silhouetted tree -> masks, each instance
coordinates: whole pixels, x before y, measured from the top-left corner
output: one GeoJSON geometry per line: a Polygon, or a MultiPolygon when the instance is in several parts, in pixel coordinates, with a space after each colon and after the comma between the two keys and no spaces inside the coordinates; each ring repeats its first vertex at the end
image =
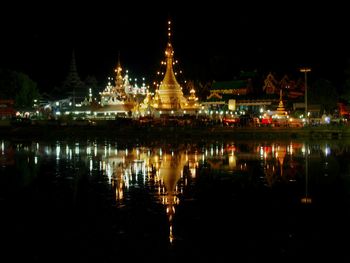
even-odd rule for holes
{"type": "Polygon", "coordinates": [[[16,93],[15,100],[15,104],[16,106],[21,108],[32,107],[33,105],[34,99],[39,99],[39,92],[37,88],[37,84],[26,75],[22,73],[18,73],[17,76],[18,93],[16,93]]]}
{"type": "Polygon", "coordinates": [[[11,70],[0,70],[0,99],[14,99],[16,107],[24,108],[33,106],[34,99],[39,99],[40,95],[37,87],[37,83],[32,80],[29,76],[23,73],[19,73],[11,70]]]}

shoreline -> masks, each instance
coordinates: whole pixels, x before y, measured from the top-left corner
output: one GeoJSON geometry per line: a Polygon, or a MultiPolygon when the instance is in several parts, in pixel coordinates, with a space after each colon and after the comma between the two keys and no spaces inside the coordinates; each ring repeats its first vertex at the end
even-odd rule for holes
{"type": "Polygon", "coordinates": [[[77,138],[104,138],[139,139],[151,140],[154,139],[179,139],[183,140],[192,139],[284,139],[311,139],[315,140],[326,139],[343,139],[350,138],[350,127],[346,126],[308,127],[299,128],[281,127],[239,127],[206,126],[202,127],[196,126],[162,126],[156,127],[152,126],[132,125],[117,125],[113,122],[108,125],[86,126],[66,126],[44,125],[12,126],[0,126],[0,136],[4,138],[37,138],[48,139],[52,138],[56,139],[77,138]]]}

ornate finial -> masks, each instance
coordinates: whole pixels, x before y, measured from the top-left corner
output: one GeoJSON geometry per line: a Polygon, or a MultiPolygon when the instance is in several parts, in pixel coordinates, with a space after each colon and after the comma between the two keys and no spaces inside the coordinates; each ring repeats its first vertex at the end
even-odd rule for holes
{"type": "Polygon", "coordinates": [[[168,39],[170,43],[171,35],[171,22],[172,21],[168,20],[168,39]]]}
{"type": "Polygon", "coordinates": [[[115,70],[115,71],[117,74],[121,73],[122,70],[120,60],[120,51],[118,51],[118,59],[117,66],[115,70]]]}

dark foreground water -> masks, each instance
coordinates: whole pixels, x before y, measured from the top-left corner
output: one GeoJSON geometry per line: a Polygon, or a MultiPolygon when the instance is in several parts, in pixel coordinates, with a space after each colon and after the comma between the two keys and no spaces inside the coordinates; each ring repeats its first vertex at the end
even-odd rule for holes
{"type": "Polygon", "coordinates": [[[0,139],[0,230],[2,242],[0,257],[1,262],[65,262],[69,260],[77,262],[115,262],[140,260],[146,262],[261,262],[265,260],[287,262],[327,260],[333,262],[350,262],[350,144],[342,141],[316,142],[280,141],[225,141],[190,143],[155,142],[143,144],[122,143],[124,141],[60,141],[47,142],[35,141],[9,141],[0,139]]]}

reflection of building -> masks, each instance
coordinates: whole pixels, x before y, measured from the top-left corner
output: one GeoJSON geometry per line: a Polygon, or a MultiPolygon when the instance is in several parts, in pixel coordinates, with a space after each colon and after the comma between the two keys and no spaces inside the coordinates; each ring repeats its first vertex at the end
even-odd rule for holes
{"type": "Polygon", "coordinates": [[[139,180],[133,180],[134,177],[142,176],[144,181],[148,180],[156,189],[161,202],[166,208],[166,212],[169,223],[169,241],[173,242],[174,238],[173,229],[173,219],[176,207],[179,203],[179,199],[178,195],[183,192],[183,186],[187,184],[188,176],[195,179],[196,173],[196,168],[198,165],[196,154],[188,154],[182,151],[163,152],[161,148],[156,152],[152,152],[148,149],[144,148],[138,148],[131,151],[125,150],[120,150],[106,154],[105,161],[101,165],[106,169],[106,173],[110,174],[112,187],[115,193],[115,199],[119,204],[124,202],[125,191],[139,180]],[[184,167],[187,167],[188,173],[184,174],[184,167]]]}
{"type": "Polygon", "coordinates": [[[179,203],[178,193],[179,195],[177,184],[183,175],[183,170],[186,163],[186,159],[184,153],[174,154],[175,155],[167,154],[163,155],[161,164],[159,170],[159,176],[161,180],[164,184],[166,191],[162,197],[162,202],[166,207],[166,212],[168,217],[169,223],[169,241],[172,242],[174,238],[173,231],[173,219],[175,212],[176,205],[179,203]]]}

